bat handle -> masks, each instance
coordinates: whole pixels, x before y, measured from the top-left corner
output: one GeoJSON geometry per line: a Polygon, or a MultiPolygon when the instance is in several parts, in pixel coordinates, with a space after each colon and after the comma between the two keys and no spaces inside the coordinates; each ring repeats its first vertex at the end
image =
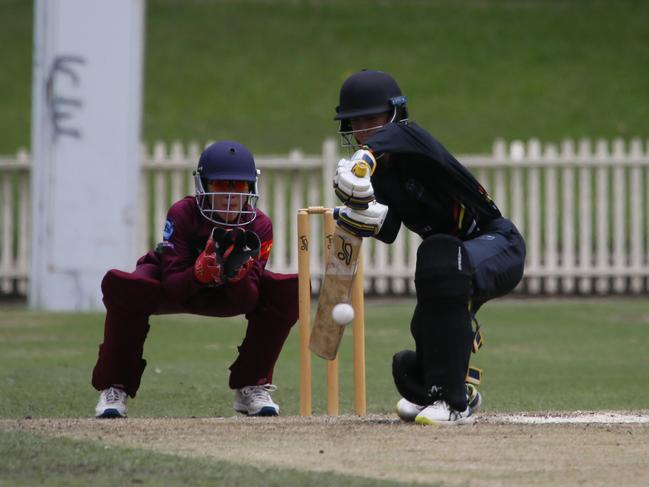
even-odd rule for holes
{"type": "Polygon", "coordinates": [[[359,161],[353,166],[352,170],[354,174],[358,177],[362,178],[365,177],[369,169],[369,165],[364,161],[359,161]]]}
{"type": "Polygon", "coordinates": [[[352,170],[356,176],[362,178],[366,176],[369,170],[369,175],[373,174],[374,170],[376,166],[376,158],[370,150],[362,149],[355,152],[351,159],[357,163],[352,167],[352,170]]]}

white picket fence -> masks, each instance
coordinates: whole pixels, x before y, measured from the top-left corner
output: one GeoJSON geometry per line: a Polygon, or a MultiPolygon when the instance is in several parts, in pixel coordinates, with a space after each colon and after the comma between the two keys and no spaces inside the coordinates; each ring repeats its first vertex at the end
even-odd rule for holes
{"type": "MultiPolygon", "coordinates": [[[[532,294],[600,294],[643,293],[649,290],[649,145],[635,138],[631,141],[566,141],[560,145],[542,144],[537,140],[511,142],[497,141],[491,154],[458,156],[490,192],[504,214],[511,217],[526,238],[528,250],[525,277],[517,291],[532,294]]],[[[340,156],[337,141],[326,140],[321,155],[306,155],[296,150],[285,156],[259,156],[255,159],[260,170],[260,209],[270,215],[274,223],[274,245],[268,267],[278,272],[295,272],[297,268],[296,214],[300,207],[336,204],[330,185],[334,168],[340,156]]],[[[173,201],[193,192],[192,173],[201,150],[201,144],[157,144],[150,151],[143,147],[139,249],[142,254],[154,245],[161,235],[167,209],[173,201]]],[[[25,294],[28,275],[28,255],[29,155],[23,151],[12,157],[0,158],[0,294],[25,294]]],[[[389,246],[368,238],[364,244],[366,291],[380,295],[412,293],[416,251],[421,239],[402,228],[396,242],[389,246]]],[[[315,250],[312,254],[313,286],[317,291],[322,265],[321,255],[315,250]]],[[[322,236],[321,223],[314,215],[312,222],[312,243],[320,242],[322,236]]]]}
{"type": "Polygon", "coordinates": [[[30,156],[25,150],[19,150],[15,156],[8,157],[0,156],[0,296],[8,294],[26,295],[28,287],[27,283],[29,267],[29,219],[30,197],[29,177],[30,173],[30,156]]]}

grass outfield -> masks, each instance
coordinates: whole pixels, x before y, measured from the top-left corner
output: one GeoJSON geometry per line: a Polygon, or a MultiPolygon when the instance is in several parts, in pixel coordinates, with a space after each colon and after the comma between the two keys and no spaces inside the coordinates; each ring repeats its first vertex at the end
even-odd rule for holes
{"type": "MultiPolygon", "coordinates": [[[[227,366],[233,359],[245,325],[241,319],[212,319],[181,315],[154,318],[144,354],[149,362],[138,397],[129,402],[129,421],[95,421],[90,419],[97,395],[88,382],[102,332],[103,314],[41,313],[4,305],[0,318],[0,452],[0,485],[113,485],[124,482],[152,485],[381,485],[521,485],[541,481],[545,485],[581,484],[604,485],[623,474],[625,485],[646,485],[647,426],[537,426],[488,424],[495,413],[565,411],[648,410],[649,390],[643,385],[649,375],[646,345],[649,341],[649,302],[645,299],[592,300],[502,300],[487,304],[480,315],[487,342],[473,362],[485,369],[483,423],[449,432],[398,424],[391,413],[398,398],[390,374],[391,354],[411,344],[408,327],[413,301],[390,303],[368,300],[366,319],[368,411],[376,417],[365,422],[349,419],[339,422],[320,419],[290,420],[297,412],[298,384],[297,329],[291,335],[276,367],[275,382],[280,386],[274,397],[282,407],[280,422],[232,417],[232,392],[227,389],[227,366]],[[473,450],[484,452],[473,460],[482,473],[479,483],[469,469],[459,469],[452,449],[473,450]],[[585,453],[561,468],[576,450],[585,453]]],[[[342,356],[343,413],[352,412],[349,337],[345,337],[342,356]]],[[[322,384],[314,391],[317,414],[324,413],[324,388],[322,384]]],[[[313,358],[316,371],[324,381],[323,361],[313,358]]]]}
{"type": "MultiPolygon", "coordinates": [[[[642,378],[649,377],[649,356],[645,353],[649,339],[649,300],[616,300],[538,301],[516,300],[489,303],[479,314],[486,337],[486,345],[473,359],[474,364],[485,369],[485,379],[482,388],[486,411],[607,410],[627,410],[647,408],[649,404],[649,389],[638,386],[642,378]]],[[[103,328],[103,317],[99,314],[40,313],[16,309],[0,313],[0,380],[4,392],[0,397],[0,418],[88,417],[92,412],[97,397],[89,382],[103,328]]],[[[144,353],[148,363],[138,397],[130,402],[130,417],[199,417],[232,416],[232,393],[227,387],[228,369],[244,333],[244,321],[239,319],[213,319],[179,315],[154,318],[144,353]]],[[[392,353],[413,346],[408,330],[412,303],[384,304],[368,301],[366,325],[368,412],[391,413],[398,398],[391,376],[392,353]]],[[[277,365],[274,381],[280,388],[274,395],[286,415],[296,415],[298,410],[298,345],[296,328],[291,335],[277,365]]],[[[341,412],[352,413],[351,339],[344,339],[341,355],[341,412]]],[[[325,408],[323,361],[314,358],[314,406],[321,414],[325,408]]]]}
{"type": "MultiPolygon", "coordinates": [[[[454,152],[487,152],[496,137],[557,141],[566,137],[646,137],[649,132],[649,106],[645,82],[649,77],[649,37],[645,34],[649,3],[641,0],[477,1],[354,1],[306,2],[148,0],[147,5],[144,122],[144,140],[207,140],[230,137],[242,140],[257,153],[282,153],[295,146],[317,152],[324,137],[334,134],[333,112],[340,83],[348,74],[362,67],[383,68],[396,76],[410,100],[412,117],[419,121],[454,152]]],[[[0,0],[0,43],[3,47],[0,92],[4,95],[0,123],[0,153],[12,153],[20,146],[28,146],[31,85],[32,1],[0,0]]]]}
{"type": "Polygon", "coordinates": [[[354,487],[386,487],[404,484],[396,482],[333,474],[328,474],[324,477],[318,473],[288,469],[272,469],[234,464],[230,462],[191,458],[176,455],[156,453],[141,449],[124,447],[115,448],[98,443],[61,438],[55,438],[33,433],[0,430],[0,453],[2,460],[0,467],[0,486],[58,485],[63,486],[104,486],[113,487],[117,485],[183,486],[272,487],[344,485],[354,487]]]}

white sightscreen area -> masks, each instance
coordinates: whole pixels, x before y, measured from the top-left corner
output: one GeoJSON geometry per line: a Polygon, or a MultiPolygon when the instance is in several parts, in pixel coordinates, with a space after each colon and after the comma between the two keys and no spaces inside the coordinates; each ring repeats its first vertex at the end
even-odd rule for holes
{"type": "Polygon", "coordinates": [[[140,137],[144,14],[144,0],[36,0],[34,22],[32,125],[33,170],[32,175],[30,302],[32,308],[51,310],[89,310],[102,308],[100,284],[103,276],[109,268],[133,269],[136,257],[137,195],[140,174],[137,156],[140,137]]]}

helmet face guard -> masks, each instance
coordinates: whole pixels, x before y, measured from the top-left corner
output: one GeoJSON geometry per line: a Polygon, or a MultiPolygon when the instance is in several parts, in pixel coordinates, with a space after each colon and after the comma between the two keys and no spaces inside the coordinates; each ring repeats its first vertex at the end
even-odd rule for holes
{"type": "Polygon", "coordinates": [[[254,158],[247,148],[238,142],[230,141],[221,141],[208,146],[201,155],[196,171],[194,171],[195,197],[199,210],[204,218],[220,226],[235,227],[246,225],[252,222],[256,217],[256,205],[259,197],[257,190],[258,171],[255,166],[254,158]],[[210,182],[236,182],[232,185],[225,185],[226,189],[214,190],[210,188],[210,182]]]}
{"type": "Polygon", "coordinates": [[[209,184],[195,170],[194,177],[196,189],[195,197],[199,209],[202,215],[208,220],[221,226],[233,227],[242,226],[251,223],[256,217],[256,206],[259,196],[256,190],[256,182],[249,184],[249,192],[211,192],[205,187],[209,184]]]}
{"type": "MultiPolygon", "coordinates": [[[[341,119],[338,132],[341,138],[341,146],[356,149],[360,148],[363,145],[358,143],[356,136],[357,133],[372,132],[381,128],[386,124],[383,124],[367,128],[355,130],[352,129],[351,118],[346,119],[341,119]]],[[[391,115],[386,123],[401,122],[407,122],[408,120],[407,113],[405,107],[401,108],[394,106],[391,115]]],[[[404,99],[404,106],[405,104],[405,97],[401,97],[404,99]]],[[[380,112],[383,113],[390,113],[388,112],[380,112]]]]}

